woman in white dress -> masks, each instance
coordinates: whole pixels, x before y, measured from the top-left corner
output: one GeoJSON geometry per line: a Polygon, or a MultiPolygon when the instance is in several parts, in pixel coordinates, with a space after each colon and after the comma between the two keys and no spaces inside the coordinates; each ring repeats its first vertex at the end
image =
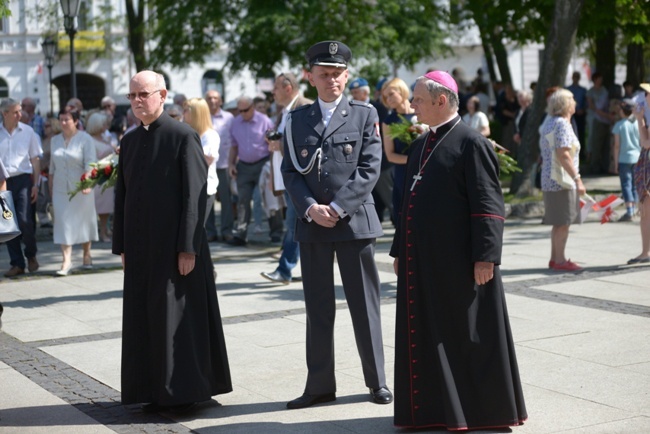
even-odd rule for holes
{"type": "Polygon", "coordinates": [[[97,222],[93,191],[89,187],[69,200],[69,192],[74,191],[83,174],[89,174],[92,170],[90,163],[97,161],[95,145],[91,136],[84,132],[77,129],[79,115],[75,112],[68,113],[63,112],[58,115],[62,130],[62,134],[55,135],[51,141],[51,155],[49,172],[51,193],[54,212],[54,225],[53,238],[55,244],[60,244],[63,258],[61,269],[56,273],[61,276],[67,275],[72,267],[71,254],[73,244],[82,244],[83,252],[83,269],[92,269],[91,246],[91,241],[97,241],[97,222]]]}
{"type": "Polygon", "coordinates": [[[480,111],[480,100],[476,95],[469,98],[466,106],[468,113],[463,116],[462,120],[485,137],[487,137],[491,135],[489,121],[486,114],[480,111]]]}
{"type": "MultiPolygon", "coordinates": [[[[115,153],[114,147],[106,141],[106,132],[108,128],[109,117],[105,114],[100,112],[95,112],[87,119],[86,131],[93,139],[97,154],[97,159],[100,160],[115,153]]],[[[97,214],[99,218],[99,237],[102,242],[111,242],[111,232],[109,228],[109,218],[114,209],[114,187],[108,188],[102,192],[103,186],[98,186],[94,187],[95,206],[97,214]]]]}
{"type": "Polygon", "coordinates": [[[218,179],[216,169],[216,164],[219,152],[220,136],[213,127],[209,107],[203,98],[191,98],[184,104],[183,118],[184,122],[190,125],[200,136],[205,158],[208,165],[207,192],[208,197],[207,200],[205,221],[207,221],[210,209],[214,206],[215,199],[218,183],[218,179]]]}

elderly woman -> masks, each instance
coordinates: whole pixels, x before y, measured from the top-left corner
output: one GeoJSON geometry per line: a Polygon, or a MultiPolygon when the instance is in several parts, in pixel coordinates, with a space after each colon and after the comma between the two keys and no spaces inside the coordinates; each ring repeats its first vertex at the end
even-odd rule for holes
{"type": "Polygon", "coordinates": [[[382,119],[383,144],[387,160],[393,164],[392,217],[392,221],[397,223],[399,213],[401,209],[406,169],[406,164],[410,150],[410,143],[406,143],[397,138],[392,138],[390,130],[390,125],[401,123],[405,118],[407,122],[412,122],[414,117],[414,110],[411,108],[409,98],[410,93],[408,85],[401,78],[395,78],[383,84],[381,91],[382,103],[392,112],[384,119],[382,119]]]}
{"type": "Polygon", "coordinates": [[[462,120],[485,137],[489,137],[491,133],[488,119],[486,114],[481,111],[480,101],[477,96],[473,96],[468,99],[466,106],[468,113],[464,115],[462,120]]]}
{"type": "Polygon", "coordinates": [[[650,127],[644,114],[645,110],[649,110],[650,104],[650,83],[644,83],[640,85],[645,94],[645,108],[641,105],[637,106],[634,112],[639,128],[639,142],[641,146],[641,155],[634,168],[634,181],[639,200],[640,220],[640,226],[642,242],[642,250],[641,254],[629,260],[627,264],[650,263],[650,127]]]}
{"type": "Polygon", "coordinates": [[[91,136],[84,132],[77,129],[79,118],[78,111],[59,113],[59,121],[63,132],[53,137],[51,141],[51,155],[49,173],[51,194],[54,212],[54,225],[53,238],[55,244],[60,244],[63,258],[61,268],[56,274],[60,276],[66,276],[72,268],[71,254],[72,244],[82,244],[83,252],[83,269],[92,269],[91,246],[91,241],[97,241],[97,220],[95,210],[94,196],[90,188],[82,190],[82,194],[77,194],[71,200],[68,194],[76,189],[76,185],[84,173],[89,174],[91,170],[90,163],[97,161],[96,150],[91,136]]]}
{"type": "Polygon", "coordinates": [[[185,104],[183,114],[183,121],[192,127],[199,134],[204,153],[205,159],[208,165],[207,194],[206,214],[205,219],[207,221],[211,209],[214,205],[218,183],[218,179],[216,169],[216,164],[219,153],[220,137],[216,130],[213,127],[211,116],[207,102],[202,98],[191,98],[185,104]]]}
{"type": "MultiPolygon", "coordinates": [[[[106,136],[109,127],[110,117],[102,112],[95,112],[87,119],[86,131],[93,139],[97,155],[97,159],[100,160],[116,152],[115,148],[107,141],[112,139],[106,136]]],[[[111,242],[111,232],[109,226],[109,218],[114,209],[114,188],[112,187],[102,191],[104,187],[99,185],[94,188],[95,206],[97,214],[99,218],[99,234],[101,242],[111,242]]]]}
{"type": "Polygon", "coordinates": [[[582,268],[564,256],[569,233],[569,227],[577,218],[579,214],[579,197],[587,192],[581,180],[579,170],[579,156],[580,144],[571,124],[571,117],[575,111],[575,101],[571,92],[563,88],[554,92],[548,99],[547,112],[548,116],[541,128],[540,147],[542,159],[542,173],[541,180],[545,209],[545,213],[542,223],[552,226],[551,235],[551,257],[549,263],[549,269],[565,271],[578,271],[582,268]],[[566,175],[561,178],[551,172],[560,173],[562,168],[566,175]]]}

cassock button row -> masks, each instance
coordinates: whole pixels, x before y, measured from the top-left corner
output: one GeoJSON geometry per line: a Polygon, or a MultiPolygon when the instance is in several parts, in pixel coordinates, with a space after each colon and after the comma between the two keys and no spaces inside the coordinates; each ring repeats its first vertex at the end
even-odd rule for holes
{"type": "Polygon", "coordinates": [[[407,243],[407,247],[410,248],[414,245],[411,243],[407,243]]]}
{"type": "Polygon", "coordinates": [[[411,344],[411,347],[414,348],[418,345],[415,344],[411,344]]]}
{"type": "Polygon", "coordinates": [[[418,407],[420,406],[416,405],[414,406],[414,410],[418,410],[420,408],[418,407]]]}
{"type": "Polygon", "coordinates": [[[411,331],[412,335],[413,334],[416,332],[413,328],[411,331]]]}
{"type": "Polygon", "coordinates": [[[409,208],[413,208],[415,206],[413,204],[409,204],[409,208]]]}
{"type": "Polygon", "coordinates": [[[415,317],[415,315],[410,315],[410,319],[414,319],[415,317]]]}
{"type": "Polygon", "coordinates": [[[415,389],[417,390],[413,390],[413,394],[416,394],[416,396],[419,392],[419,390],[415,389]]]}
{"type": "Polygon", "coordinates": [[[412,377],[413,379],[417,379],[418,377],[418,375],[413,375],[412,377]]]}
{"type": "Polygon", "coordinates": [[[419,361],[417,359],[413,359],[412,362],[414,364],[415,364],[419,361]]]}
{"type": "Polygon", "coordinates": [[[409,304],[413,304],[414,302],[414,300],[410,300],[409,303],[409,304]]]}

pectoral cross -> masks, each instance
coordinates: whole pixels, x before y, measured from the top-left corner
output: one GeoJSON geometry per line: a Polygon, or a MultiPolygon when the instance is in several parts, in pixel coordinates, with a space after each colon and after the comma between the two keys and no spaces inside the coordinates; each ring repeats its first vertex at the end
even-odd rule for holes
{"type": "Polygon", "coordinates": [[[412,192],[416,185],[416,183],[422,179],[422,177],[419,173],[413,176],[413,180],[414,180],[412,185],[410,189],[412,192]]]}

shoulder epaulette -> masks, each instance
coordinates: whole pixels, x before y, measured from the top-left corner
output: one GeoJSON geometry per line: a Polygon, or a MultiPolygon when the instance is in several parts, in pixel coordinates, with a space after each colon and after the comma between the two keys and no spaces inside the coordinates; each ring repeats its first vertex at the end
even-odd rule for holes
{"type": "Polygon", "coordinates": [[[362,102],[355,100],[351,100],[349,101],[350,105],[361,106],[361,107],[372,108],[373,106],[369,103],[362,102]]]}

